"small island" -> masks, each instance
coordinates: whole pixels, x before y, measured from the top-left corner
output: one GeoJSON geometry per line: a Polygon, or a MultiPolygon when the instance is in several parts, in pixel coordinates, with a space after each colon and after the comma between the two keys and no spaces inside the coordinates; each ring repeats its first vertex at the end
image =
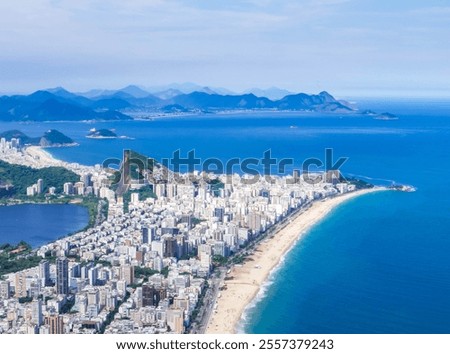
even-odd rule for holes
{"type": "Polygon", "coordinates": [[[365,110],[361,112],[362,115],[369,116],[376,120],[385,120],[383,121],[397,120],[400,118],[399,117],[393,114],[388,112],[380,113],[375,112],[371,110],[365,110]]]}
{"type": "Polygon", "coordinates": [[[118,138],[117,134],[113,131],[108,129],[98,129],[92,128],[89,133],[86,137],[88,138],[95,139],[116,139],[118,138]]]}
{"type": "Polygon", "coordinates": [[[105,129],[100,129],[92,128],[89,133],[86,137],[92,139],[134,139],[127,136],[119,136],[113,131],[115,130],[105,129]]]}
{"type": "Polygon", "coordinates": [[[374,117],[375,120],[383,120],[387,121],[394,120],[398,120],[399,118],[399,117],[393,114],[386,112],[379,114],[374,117]]]}

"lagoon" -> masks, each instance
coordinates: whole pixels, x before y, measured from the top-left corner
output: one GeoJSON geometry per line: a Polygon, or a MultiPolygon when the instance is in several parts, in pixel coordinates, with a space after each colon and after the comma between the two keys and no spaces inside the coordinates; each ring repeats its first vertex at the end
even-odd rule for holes
{"type": "Polygon", "coordinates": [[[33,248],[38,247],[71,233],[75,232],[87,226],[89,219],[88,211],[84,206],[65,204],[20,204],[22,205],[4,206],[0,207],[0,244],[8,243],[15,244],[22,240],[30,244],[33,248]]]}

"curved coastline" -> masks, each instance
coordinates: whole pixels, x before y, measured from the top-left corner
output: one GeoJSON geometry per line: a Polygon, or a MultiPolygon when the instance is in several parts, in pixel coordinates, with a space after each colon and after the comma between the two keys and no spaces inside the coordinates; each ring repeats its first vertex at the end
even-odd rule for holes
{"type": "Polygon", "coordinates": [[[288,225],[279,231],[272,237],[261,242],[253,249],[253,256],[241,267],[234,267],[228,276],[230,280],[225,280],[226,289],[221,291],[221,296],[217,301],[217,310],[212,315],[206,329],[206,333],[222,334],[235,333],[243,333],[248,311],[255,306],[265,295],[267,289],[273,282],[272,278],[284,263],[285,257],[307,233],[309,229],[322,220],[337,207],[349,200],[366,194],[389,190],[381,187],[362,190],[338,196],[327,200],[314,202],[312,206],[291,220],[288,225]]]}
{"type": "Polygon", "coordinates": [[[33,168],[59,167],[63,167],[79,175],[87,173],[95,174],[95,167],[83,165],[78,163],[67,162],[56,158],[46,149],[40,146],[27,146],[20,151],[1,156],[0,159],[9,163],[19,165],[27,166],[33,168]]]}

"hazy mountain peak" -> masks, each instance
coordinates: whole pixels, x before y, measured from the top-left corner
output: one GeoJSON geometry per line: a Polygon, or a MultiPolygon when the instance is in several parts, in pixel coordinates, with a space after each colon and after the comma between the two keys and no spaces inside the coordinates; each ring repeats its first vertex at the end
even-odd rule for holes
{"type": "Polygon", "coordinates": [[[266,89],[254,88],[249,89],[244,91],[244,93],[252,93],[259,97],[266,97],[272,100],[277,100],[281,99],[286,96],[289,95],[293,94],[293,93],[285,89],[281,89],[277,87],[272,86],[272,87],[266,89]]]}
{"type": "Polygon", "coordinates": [[[128,94],[136,98],[143,98],[149,96],[150,94],[149,92],[144,90],[138,86],[134,85],[129,85],[119,90],[116,91],[121,92],[123,92],[128,94]]]}
{"type": "Polygon", "coordinates": [[[335,100],[335,98],[326,91],[323,91],[319,93],[319,97],[320,96],[324,98],[326,102],[334,102],[335,100]]]}

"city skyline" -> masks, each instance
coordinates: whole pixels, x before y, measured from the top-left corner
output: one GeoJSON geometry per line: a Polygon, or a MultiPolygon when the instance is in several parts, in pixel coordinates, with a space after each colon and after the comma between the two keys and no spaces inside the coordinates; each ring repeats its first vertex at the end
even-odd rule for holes
{"type": "MultiPolygon", "coordinates": [[[[77,166],[77,170],[83,170],[77,183],[66,182],[60,196],[70,198],[95,196],[108,199],[107,217],[80,231],[41,246],[32,251],[38,258],[38,262],[4,275],[0,282],[0,312],[7,313],[7,320],[0,319],[0,333],[215,333],[220,332],[233,333],[248,301],[219,303],[227,274],[231,273],[233,264],[238,264],[258,270],[257,280],[261,285],[278,262],[279,254],[268,262],[264,259],[244,261],[247,257],[255,252],[259,241],[267,237],[266,242],[287,224],[307,217],[312,223],[317,221],[334,206],[351,197],[382,190],[375,188],[356,191],[358,185],[335,178],[335,171],[314,174],[321,177],[314,183],[297,171],[290,175],[254,180],[250,177],[212,172],[181,174],[167,173],[165,167],[153,165],[145,169],[147,178],[136,184],[131,175],[123,178],[124,187],[115,189],[107,182],[112,172],[101,167],[77,166]],[[223,321],[221,311],[231,305],[240,309],[232,320],[223,321]],[[153,191],[149,198],[140,192],[147,187],[153,191]],[[218,327],[216,321],[227,323],[226,327],[218,327]],[[318,199],[325,203],[316,203],[316,213],[312,205],[318,199]],[[20,315],[31,310],[31,318],[20,315]]],[[[15,139],[13,143],[3,138],[0,150],[2,159],[11,159],[23,165],[30,165],[30,159],[39,164],[46,164],[41,159],[30,157],[28,149],[15,139]]],[[[297,233],[291,233],[278,241],[284,251],[291,247],[297,239],[297,233]]],[[[44,194],[44,182],[41,178],[27,198],[44,194]]],[[[136,160],[126,150],[122,170],[127,171],[136,160]]],[[[10,255],[31,250],[27,245],[21,247],[5,246],[10,255]]],[[[254,284],[249,289],[242,287],[244,292],[253,291],[254,284]]],[[[53,159],[51,165],[63,163],[53,159]]],[[[51,196],[49,187],[47,197],[51,196]]]]}
{"type": "MultiPolygon", "coordinates": [[[[88,339],[83,345],[121,350],[169,350],[165,343],[182,350],[263,350],[326,349],[393,348],[396,341],[415,347],[446,349],[446,343],[413,336],[375,340],[375,346],[334,335],[347,334],[450,334],[449,229],[450,200],[440,177],[449,173],[450,105],[449,67],[450,1],[442,0],[396,2],[384,0],[238,0],[233,2],[189,0],[19,0],[13,3],[0,2],[0,78],[0,334],[11,349],[17,334],[151,334],[147,339],[88,339]],[[215,334],[237,335],[216,338],[215,334]]],[[[32,350],[46,347],[31,340],[24,345],[32,350]]],[[[71,344],[68,351],[86,350],[71,344]]]]}
{"type": "Polygon", "coordinates": [[[141,1],[119,2],[84,1],[78,2],[40,0],[0,4],[1,24],[4,35],[0,40],[4,49],[0,64],[3,85],[0,89],[2,93],[29,92],[46,87],[63,86],[70,90],[81,91],[93,88],[115,89],[131,84],[147,87],[165,85],[174,82],[194,82],[205,86],[224,87],[238,93],[253,87],[266,88],[275,86],[297,92],[316,92],[327,90],[339,96],[425,96],[448,97],[450,93],[447,86],[449,46],[443,42],[448,36],[450,27],[446,21],[450,13],[450,8],[442,1],[397,3],[387,2],[336,0],[306,1],[240,1],[225,5],[216,1],[204,3],[196,1],[141,1]]]}

